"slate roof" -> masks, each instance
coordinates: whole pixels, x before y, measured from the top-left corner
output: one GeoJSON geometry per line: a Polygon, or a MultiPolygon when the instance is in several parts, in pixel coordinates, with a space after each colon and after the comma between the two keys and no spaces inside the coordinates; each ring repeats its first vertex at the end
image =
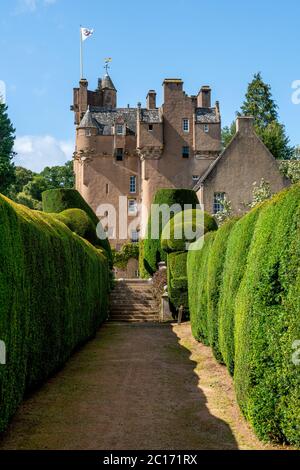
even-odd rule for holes
{"type": "Polygon", "coordinates": [[[97,122],[93,117],[93,116],[91,112],[89,107],[77,128],[95,128],[99,129],[99,126],[97,122]]]}
{"type": "Polygon", "coordinates": [[[111,89],[116,91],[116,89],[109,74],[105,74],[101,82],[101,88],[104,89],[111,89]]]}
{"type": "Polygon", "coordinates": [[[97,124],[99,129],[99,133],[103,135],[113,135],[113,126],[116,119],[121,118],[123,119],[130,134],[136,134],[137,116],[137,108],[118,108],[112,109],[91,107],[91,111],[93,119],[95,120],[97,124]]]}
{"type": "Polygon", "coordinates": [[[197,108],[196,111],[196,122],[203,123],[218,123],[219,121],[219,116],[217,115],[216,108],[197,108]]]}
{"type": "Polygon", "coordinates": [[[141,109],[141,121],[147,123],[160,123],[162,122],[161,113],[159,109],[158,108],[156,109],[149,109],[151,110],[145,109],[141,109]]]}

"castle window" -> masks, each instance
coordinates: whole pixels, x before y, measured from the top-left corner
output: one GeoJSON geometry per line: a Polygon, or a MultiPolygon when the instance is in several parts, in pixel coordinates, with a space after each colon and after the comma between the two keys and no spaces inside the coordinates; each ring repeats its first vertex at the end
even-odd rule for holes
{"type": "Polygon", "coordinates": [[[224,208],[225,192],[215,192],[214,194],[213,213],[215,214],[219,212],[221,212],[225,209],[224,208]]]}
{"type": "Polygon", "coordinates": [[[134,244],[135,243],[139,242],[139,232],[136,230],[132,230],[131,233],[131,240],[134,244]]]}
{"type": "Polygon", "coordinates": [[[117,124],[116,127],[116,134],[119,135],[123,135],[123,125],[121,124],[117,124]]]}
{"type": "Polygon", "coordinates": [[[204,132],[207,133],[209,132],[209,125],[208,124],[204,124],[204,132]]]}
{"type": "Polygon", "coordinates": [[[118,161],[122,161],[123,159],[124,151],[123,153],[123,148],[117,148],[116,151],[116,160],[118,161]]]}
{"type": "Polygon", "coordinates": [[[128,202],[128,215],[134,216],[137,215],[137,201],[134,199],[129,199],[128,202]]]}
{"type": "Polygon", "coordinates": [[[182,121],[182,127],[184,132],[189,132],[189,119],[185,118],[182,121]]]}
{"type": "Polygon", "coordinates": [[[183,146],[182,149],[182,158],[189,158],[189,152],[190,154],[189,146],[183,146]]]}
{"type": "Polygon", "coordinates": [[[193,181],[196,182],[199,180],[199,175],[193,175],[192,178],[193,181]]]}
{"type": "Polygon", "coordinates": [[[85,132],[85,136],[87,137],[91,137],[92,136],[91,129],[86,129],[85,132]]]}
{"type": "Polygon", "coordinates": [[[136,176],[130,176],[130,193],[136,193],[136,176]]]}
{"type": "Polygon", "coordinates": [[[153,131],[153,124],[149,124],[148,126],[148,130],[151,131],[153,131]]]}
{"type": "Polygon", "coordinates": [[[109,186],[110,185],[106,184],[106,194],[109,194],[109,186]]]}

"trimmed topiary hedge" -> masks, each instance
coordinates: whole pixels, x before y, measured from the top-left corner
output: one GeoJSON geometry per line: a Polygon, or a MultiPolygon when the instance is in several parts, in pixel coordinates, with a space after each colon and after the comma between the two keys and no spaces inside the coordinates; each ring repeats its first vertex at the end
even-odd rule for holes
{"type": "MultiPolygon", "coordinates": [[[[69,189],[62,188],[58,189],[48,190],[42,193],[42,201],[43,211],[47,213],[59,213],[63,212],[68,209],[80,209],[84,211],[88,215],[92,222],[94,226],[95,233],[96,235],[96,228],[99,223],[99,219],[92,209],[86,202],[78,191],[74,189],[69,189]]],[[[102,247],[106,251],[110,261],[112,262],[112,256],[110,244],[108,239],[100,240],[97,236],[97,244],[102,247]]]]}
{"type": "MultiPolygon", "coordinates": [[[[157,270],[157,266],[160,261],[167,261],[167,254],[162,250],[160,237],[165,224],[162,218],[161,214],[159,214],[157,208],[152,208],[152,210],[149,217],[146,235],[144,242],[144,266],[147,272],[151,275],[157,270]],[[152,239],[151,234],[151,217],[153,215],[157,214],[159,225],[158,229],[159,237],[158,239],[152,239]]],[[[159,205],[165,204],[170,207],[176,204],[180,206],[183,210],[185,204],[190,204],[192,208],[196,208],[199,202],[195,191],[187,189],[162,189],[157,191],[152,204],[159,205]]],[[[172,213],[170,217],[173,217],[172,213]]]]}
{"type": "Polygon", "coordinates": [[[219,343],[219,300],[223,277],[223,272],[228,238],[235,223],[236,223],[237,219],[231,219],[225,223],[218,229],[209,253],[207,269],[207,326],[208,340],[216,358],[220,362],[224,361],[220,352],[219,343]]]}
{"type": "Polygon", "coordinates": [[[222,358],[228,369],[231,375],[233,375],[234,369],[234,332],[235,320],[234,316],[236,296],[242,279],[244,274],[247,263],[248,254],[256,223],[261,207],[261,205],[251,211],[235,224],[231,231],[227,244],[226,255],[223,271],[220,296],[218,308],[219,326],[219,346],[222,358]]]}
{"type": "Polygon", "coordinates": [[[53,218],[62,222],[73,232],[89,241],[92,244],[96,246],[99,245],[99,240],[96,234],[96,230],[94,224],[86,212],[80,209],[68,209],[58,214],[52,213],[53,218]]]}
{"type": "Polygon", "coordinates": [[[260,438],[289,442],[300,446],[300,373],[299,364],[293,360],[295,342],[300,339],[300,235],[300,186],[298,185],[275,196],[261,211],[257,221],[245,272],[237,298],[235,338],[235,372],[234,376],[238,400],[245,415],[252,425],[260,438]]]}
{"type": "Polygon", "coordinates": [[[230,371],[234,371],[234,381],[238,401],[244,414],[262,440],[290,443],[300,447],[300,372],[299,365],[300,349],[299,345],[300,333],[300,186],[296,185],[276,195],[269,201],[254,209],[229,229],[224,227],[214,234],[208,234],[203,248],[198,252],[190,251],[188,255],[188,278],[191,322],[194,336],[213,347],[218,358],[224,358],[230,371]],[[222,263],[222,245],[225,252],[225,262],[222,263]],[[218,336],[215,332],[218,324],[218,336]],[[218,304],[217,315],[215,308],[218,304]],[[208,325],[206,334],[206,320],[208,325]]]}
{"type": "Polygon", "coordinates": [[[205,212],[204,213],[198,209],[189,209],[178,213],[167,223],[162,232],[161,239],[161,246],[164,251],[168,253],[167,257],[168,271],[168,291],[171,304],[176,311],[182,305],[187,313],[189,307],[187,285],[187,251],[189,246],[197,238],[201,237],[210,230],[217,230],[218,226],[212,216],[205,212]],[[192,230],[189,234],[187,229],[192,230]]]}
{"type": "Polygon", "coordinates": [[[107,258],[87,241],[72,232],[62,223],[54,219],[51,215],[31,210],[0,196],[0,322],[0,340],[5,342],[7,353],[6,365],[0,365],[0,428],[2,432],[22,400],[25,393],[43,381],[64,364],[76,347],[94,335],[100,325],[107,317],[109,273],[107,258]]]}

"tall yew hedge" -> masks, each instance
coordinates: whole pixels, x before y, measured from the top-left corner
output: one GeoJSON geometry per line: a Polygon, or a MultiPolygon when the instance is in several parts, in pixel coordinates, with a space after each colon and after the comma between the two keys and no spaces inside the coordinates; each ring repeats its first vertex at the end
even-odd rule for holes
{"type": "Polygon", "coordinates": [[[243,412],[259,437],[264,440],[290,443],[300,447],[300,366],[299,362],[300,318],[300,185],[296,185],[274,196],[271,200],[257,207],[231,226],[226,224],[215,233],[207,235],[203,248],[198,251],[190,251],[188,255],[188,279],[191,321],[193,333],[196,338],[212,346],[218,359],[223,359],[233,376],[238,401],[243,412]],[[220,259],[222,250],[220,241],[223,237],[224,262],[220,259]],[[214,308],[218,303],[218,313],[214,308]],[[216,337],[216,325],[219,331],[216,337]]]}
{"type": "Polygon", "coordinates": [[[49,214],[34,211],[14,203],[5,197],[0,196],[0,340],[5,342],[7,354],[6,365],[0,365],[0,431],[4,429],[20,403],[25,393],[43,381],[65,362],[77,346],[93,336],[101,323],[106,319],[108,299],[108,262],[107,257],[85,240],[74,233],[64,224],[56,220],[49,214]]]}

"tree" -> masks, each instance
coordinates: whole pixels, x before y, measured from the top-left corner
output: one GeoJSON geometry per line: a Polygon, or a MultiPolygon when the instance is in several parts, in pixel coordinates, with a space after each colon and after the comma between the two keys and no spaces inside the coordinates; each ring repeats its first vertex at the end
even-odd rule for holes
{"type": "Polygon", "coordinates": [[[15,135],[15,130],[8,116],[7,111],[7,106],[0,101],[0,193],[7,194],[9,186],[14,182],[15,174],[15,169],[14,165],[12,161],[15,154],[13,150],[15,135]]]}
{"type": "Polygon", "coordinates": [[[69,160],[65,165],[61,166],[47,167],[39,174],[46,179],[50,189],[62,188],[71,189],[74,187],[74,181],[73,162],[69,160]]]}
{"type": "MultiPolygon", "coordinates": [[[[256,73],[248,86],[244,101],[237,115],[253,116],[255,121],[255,131],[276,159],[281,159],[286,160],[292,158],[294,150],[289,144],[289,138],[287,137],[284,125],[279,122],[278,117],[278,107],[272,96],[270,85],[264,82],[260,73],[256,73]]],[[[222,141],[225,148],[236,133],[236,129],[235,122],[229,127],[222,128],[222,141]]]]}
{"type": "Polygon", "coordinates": [[[255,182],[253,184],[252,200],[249,205],[250,209],[254,207],[258,204],[266,200],[270,199],[273,195],[271,191],[270,183],[262,178],[259,185],[255,182]]]}
{"type": "Polygon", "coordinates": [[[23,187],[29,183],[33,178],[36,174],[30,170],[27,169],[16,165],[15,170],[15,180],[14,182],[9,189],[8,193],[8,197],[9,197],[14,200],[15,200],[16,196],[23,191],[23,187]]]}

